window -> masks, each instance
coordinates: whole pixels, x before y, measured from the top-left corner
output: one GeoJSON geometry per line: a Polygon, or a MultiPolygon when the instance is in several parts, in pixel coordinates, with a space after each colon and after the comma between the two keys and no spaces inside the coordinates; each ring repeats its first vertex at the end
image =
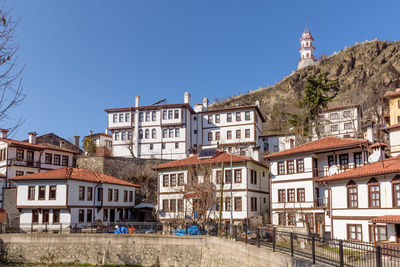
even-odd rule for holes
{"type": "Polygon", "coordinates": [[[92,201],[93,199],[93,187],[88,187],[87,190],[87,199],[88,201],[92,201]]]}
{"type": "Polygon", "coordinates": [[[150,121],[150,112],[148,111],[146,111],[146,115],[145,118],[146,122],[149,121],[150,121]]]}
{"type": "Polygon", "coordinates": [[[118,114],[113,114],[113,123],[117,123],[118,118],[117,115],[118,114]]]}
{"type": "Polygon", "coordinates": [[[55,223],[59,223],[60,221],[60,210],[58,209],[53,209],[53,224],[55,223]]]}
{"type": "Polygon", "coordinates": [[[108,189],[108,201],[111,202],[113,198],[113,190],[112,189],[108,189]]]}
{"type": "Polygon", "coordinates": [[[39,211],[37,210],[32,210],[32,223],[38,223],[39,221],[39,211]]]}
{"type": "Polygon", "coordinates": [[[60,158],[61,156],[57,154],[55,154],[54,157],[54,165],[60,165],[60,158]]]}
{"type": "Polygon", "coordinates": [[[147,129],[145,131],[145,139],[149,139],[150,137],[150,131],[151,130],[147,129]]]}
{"type": "Polygon", "coordinates": [[[349,123],[344,123],[344,129],[346,130],[354,128],[353,127],[353,126],[352,122],[347,122],[349,123]]]}
{"type": "Polygon", "coordinates": [[[231,201],[230,197],[225,197],[225,211],[230,211],[231,207],[231,201]]]}
{"type": "Polygon", "coordinates": [[[34,152],[32,151],[27,151],[27,162],[32,164],[34,160],[34,152]]]}
{"type": "Polygon", "coordinates": [[[257,211],[257,198],[255,197],[251,197],[251,211],[257,211]]]}
{"type": "Polygon", "coordinates": [[[168,187],[169,185],[169,176],[167,175],[163,175],[163,187],[168,187]]]}
{"type": "Polygon", "coordinates": [[[348,204],[348,208],[357,208],[358,206],[358,192],[356,184],[352,181],[350,181],[347,186],[347,194],[348,204]]]}
{"type": "Polygon", "coordinates": [[[164,120],[168,119],[167,118],[167,111],[164,110],[162,114],[163,121],[164,120]]]}
{"type": "Polygon", "coordinates": [[[118,189],[114,189],[114,202],[118,202],[119,200],[119,190],[118,189]]]}
{"type": "Polygon", "coordinates": [[[69,157],[64,155],[62,157],[62,165],[64,166],[68,166],[69,157]]]}
{"type": "Polygon", "coordinates": [[[257,171],[253,170],[250,170],[250,182],[251,184],[255,184],[256,186],[257,182],[257,171]]]}
{"type": "Polygon", "coordinates": [[[143,122],[144,116],[143,112],[139,112],[139,122],[143,122]]]}
{"type": "Polygon", "coordinates": [[[236,121],[241,121],[241,113],[240,112],[236,112],[236,121]]]}
{"type": "Polygon", "coordinates": [[[285,166],[284,162],[278,162],[278,175],[282,175],[285,174],[285,166]]]}
{"type": "Polygon", "coordinates": [[[241,130],[236,130],[236,139],[241,139],[241,130]]]}
{"type": "Polygon", "coordinates": [[[170,177],[170,182],[171,186],[176,186],[177,181],[176,180],[176,174],[171,174],[170,177]]]}
{"type": "Polygon", "coordinates": [[[168,199],[164,199],[162,202],[163,206],[162,204],[162,208],[164,212],[168,212],[169,210],[169,201],[168,199]]]}
{"type": "Polygon", "coordinates": [[[213,120],[213,115],[208,115],[208,124],[212,124],[213,120]]]}
{"type": "Polygon", "coordinates": [[[286,222],[285,213],[278,213],[278,224],[281,225],[286,225],[286,222]]]}
{"type": "Polygon", "coordinates": [[[220,123],[220,114],[216,114],[215,117],[215,123],[220,123]]]}
{"type": "Polygon", "coordinates": [[[124,114],[120,113],[119,116],[119,122],[123,122],[124,120],[124,114]]]}
{"type": "Polygon", "coordinates": [[[163,138],[167,138],[167,129],[163,129],[162,134],[163,132],[162,136],[163,134],[163,138]]]}
{"type": "Polygon", "coordinates": [[[39,186],[39,200],[45,200],[45,196],[46,188],[45,186],[39,186]]]}
{"type": "Polygon", "coordinates": [[[179,149],[179,143],[175,143],[175,149],[179,149]]]}
{"type": "Polygon", "coordinates": [[[174,111],[170,110],[168,112],[168,119],[172,119],[173,117],[173,112],[174,111]]]}
{"type": "Polygon", "coordinates": [[[133,191],[129,191],[129,202],[133,202],[133,191]]]}
{"type": "Polygon", "coordinates": [[[380,206],[380,186],[378,182],[374,179],[373,180],[375,181],[372,181],[368,182],[368,192],[369,204],[369,208],[379,208],[380,206]]]}
{"type": "Polygon", "coordinates": [[[108,209],[103,209],[103,220],[104,222],[108,222],[108,209]]]}
{"type": "Polygon", "coordinates": [[[289,160],[291,161],[287,161],[287,174],[291,174],[295,173],[294,164],[294,160],[289,160]]]}
{"type": "Polygon", "coordinates": [[[296,225],[296,213],[292,212],[288,213],[288,225],[296,225]]]}
{"type": "Polygon", "coordinates": [[[103,197],[103,188],[98,188],[97,191],[97,201],[102,201],[103,197]]]}
{"type": "Polygon", "coordinates": [[[184,204],[183,199],[178,199],[177,205],[178,205],[177,209],[178,207],[178,212],[183,212],[184,210],[184,204]]]}
{"type": "Polygon", "coordinates": [[[242,211],[242,197],[234,197],[234,210],[237,211],[242,211]]]}
{"type": "Polygon", "coordinates": [[[362,241],[362,226],[359,224],[348,224],[347,227],[347,238],[350,239],[360,241],[362,241]]]}
{"type": "Polygon", "coordinates": [[[342,169],[346,169],[348,168],[349,158],[348,154],[340,154],[339,157],[340,168],[342,169]]]}
{"type": "Polygon", "coordinates": [[[352,117],[353,113],[352,110],[347,110],[343,112],[343,117],[346,118],[352,117]]]}
{"type": "Polygon", "coordinates": [[[174,136],[174,132],[173,134],[174,129],[173,128],[169,128],[169,138],[173,138],[174,136]]]}
{"type": "Polygon", "coordinates": [[[232,133],[229,129],[229,131],[227,131],[227,139],[232,139],[232,133]]]}
{"type": "Polygon", "coordinates": [[[124,130],[122,131],[121,132],[121,140],[126,140],[126,131],[124,130]]]}
{"type": "Polygon", "coordinates": [[[281,203],[287,202],[286,201],[286,194],[284,189],[279,189],[278,192],[278,202],[281,203]]]}
{"type": "Polygon", "coordinates": [[[129,122],[130,120],[130,113],[125,113],[125,122],[129,122]]]}
{"type": "Polygon", "coordinates": [[[225,182],[226,184],[231,183],[231,170],[225,170],[225,182]]]}
{"type": "Polygon", "coordinates": [[[55,200],[56,198],[56,185],[53,185],[49,186],[49,200],[55,200]]]}
{"type": "Polygon", "coordinates": [[[246,111],[245,114],[245,120],[250,120],[250,111],[246,111]]]}
{"type": "Polygon", "coordinates": [[[115,132],[114,133],[114,140],[117,141],[119,140],[119,132],[117,131],[115,132]]]}
{"type": "Polygon", "coordinates": [[[49,210],[42,210],[42,223],[44,224],[48,224],[49,222],[49,210]]]}
{"type": "Polygon", "coordinates": [[[45,164],[52,164],[52,154],[50,153],[45,153],[45,164]]]}
{"type": "Polygon", "coordinates": [[[174,110],[174,119],[179,119],[179,110],[174,110]]]}
{"type": "Polygon", "coordinates": [[[298,188],[297,191],[297,202],[305,202],[305,188],[298,188]]]}
{"type": "Polygon", "coordinates": [[[274,146],[274,152],[278,152],[279,151],[279,147],[278,146],[274,146]]]}
{"type": "Polygon", "coordinates": [[[176,199],[171,199],[170,202],[170,212],[176,212],[176,199]]]}
{"type": "Polygon", "coordinates": [[[227,122],[232,122],[232,114],[231,113],[227,113],[227,122]]]}
{"type": "Polygon", "coordinates": [[[156,111],[152,111],[152,121],[156,121],[156,111]]]}
{"type": "Polygon", "coordinates": [[[245,129],[245,138],[250,138],[250,129],[245,129]]]}
{"type": "Polygon", "coordinates": [[[92,210],[91,209],[87,209],[87,213],[86,220],[88,223],[91,222],[92,222],[92,210]]]}
{"type": "Polygon", "coordinates": [[[385,226],[375,225],[375,236],[374,234],[374,225],[369,225],[369,238],[370,242],[373,242],[375,237],[375,242],[386,241],[388,240],[387,233],[387,227],[385,226]]]}
{"type": "Polygon", "coordinates": [[[16,152],[16,160],[19,161],[23,161],[24,159],[24,150],[20,149],[17,149],[16,152]]]}
{"type": "Polygon", "coordinates": [[[234,173],[235,177],[234,178],[234,182],[237,183],[241,183],[242,181],[242,171],[240,168],[239,170],[235,170],[234,173]]]}
{"type": "Polygon", "coordinates": [[[178,176],[178,186],[185,184],[184,183],[184,174],[183,173],[179,173],[178,176]]]}
{"type": "Polygon", "coordinates": [[[213,133],[212,132],[208,132],[208,141],[212,141],[213,135],[213,133]]]}
{"type": "Polygon", "coordinates": [[[323,126],[321,126],[317,128],[317,130],[320,134],[324,134],[325,132],[325,127],[323,126]]]}
{"type": "Polygon", "coordinates": [[[194,130],[194,134],[197,134],[199,132],[196,130],[194,130]]]}
{"type": "Polygon", "coordinates": [[[333,155],[329,155],[328,158],[328,165],[329,167],[335,165],[334,155],[333,157],[333,155]]]}
{"type": "Polygon", "coordinates": [[[355,152],[354,155],[354,163],[356,167],[361,166],[363,162],[362,161],[362,152],[355,152]]]}
{"type": "Polygon", "coordinates": [[[331,132],[338,131],[339,127],[338,129],[338,124],[334,124],[336,125],[331,125],[331,130],[330,128],[331,132]]]}
{"type": "Polygon", "coordinates": [[[84,212],[85,214],[84,209],[79,209],[78,213],[79,213],[78,217],[79,223],[84,223],[84,212]]]}
{"type": "Polygon", "coordinates": [[[304,171],[304,159],[297,159],[296,161],[297,167],[296,165],[297,169],[297,173],[303,173],[304,171]]]}
{"type": "Polygon", "coordinates": [[[400,100],[398,100],[398,108],[400,108],[400,100]]]}
{"type": "Polygon", "coordinates": [[[180,135],[180,129],[179,128],[175,128],[175,137],[179,137],[180,135]]]}
{"type": "Polygon", "coordinates": [[[143,129],[139,129],[139,139],[143,139],[143,129]]]}
{"type": "Polygon", "coordinates": [[[126,190],[124,190],[124,198],[123,196],[124,202],[128,202],[128,191],[126,190]]]}
{"type": "Polygon", "coordinates": [[[162,143],[162,149],[166,149],[166,144],[164,143],[162,143]]]}
{"type": "Polygon", "coordinates": [[[287,194],[288,202],[295,202],[295,189],[287,189],[287,194]]]}
{"type": "Polygon", "coordinates": [[[330,120],[337,119],[338,119],[338,113],[331,113],[330,112],[329,117],[330,120]]]}
{"type": "Polygon", "coordinates": [[[35,198],[35,186],[29,186],[28,189],[28,200],[34,200],[35,198]]]}
{"type": "Polygon", "coordinates": [[[216,131],[215,134],[215,140],[219,141],[220,139],[220,131],[216,131]]]}
{"type": "Polygon", "coordinates": [[[24,172],[22,171],[16,171],[16,176],[20,176],[24,175],[24,172]]]}
{"type": "Polygon", "coordinates": [[[305,222],[309,224],[310,229],[313,229],[314,227],[314,217],[313,213],[307,213],[309,214],[305,214],[305,222]]]}
{"type": "Polygon", "coordinates": [[[153,150],[154,149],[154,145],[153,144],[149,144],[149,150],[153,150]]]}
{"type": "Polygon", "coordinates": [[[216,182],[217,184],[221,184],[222,182],[222,171],[218,170],[217,172],[216,170],[216,182]]]}
{"type": "Polygon", "coordinates": [[[79,200],[83,201],[84,199],[85,201],[85,187],[83,186],[79,186],[79,200]]]}

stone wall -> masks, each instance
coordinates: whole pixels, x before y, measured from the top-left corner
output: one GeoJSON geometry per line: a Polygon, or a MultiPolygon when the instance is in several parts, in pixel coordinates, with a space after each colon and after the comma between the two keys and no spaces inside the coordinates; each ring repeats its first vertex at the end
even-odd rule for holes
{"type": "Polygon", "coordinates": [[[18,225],[19,223],[19,219],[20,213],[18,209],[16,209],[16,199],[17,197],[15,188],[11,189],[3,189],[3,209],[6,211],[7,215],[6,223],[14,225],[18,225]]]}
{"type": "MultiPolygon", "coordinates": [[[[7,262],[22,263],[45,263],[49,264],[62,263],[93,264],[125,264],[149,266],[277,266],[294,266],[291,258],[287,255],[272,251],[266,248],[258,248],[254,246],[215,237],[205,236],[184,236],[107,234],[5,234],[0,235],[3,260],[7,262]]],[[[301,266],[310,266],[306,264],[301,266]]]]}

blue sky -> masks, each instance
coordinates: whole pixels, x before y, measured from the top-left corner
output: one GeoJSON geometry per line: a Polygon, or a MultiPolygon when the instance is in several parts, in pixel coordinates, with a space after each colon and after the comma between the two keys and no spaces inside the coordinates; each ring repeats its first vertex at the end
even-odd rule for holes
{"type": "Polygon", "coordinates": [[[12,117],[21,117],[26,120],[15,135],[16,140],[26,138],[28,131],[37,131],[39,135],[53,132],[67,139],[75,135],[85,136],[90,131],[104,131],[107,121],[104,109],[129,106],[133,105],[135,95],[141,95],[141,104],[150,104],[164,98],[170,103],[182,102],[184,91],[190,91],[193,103],[199,102],[205,95],[211,101],[218,97],[226,97],[273,84],[297,68],[299,39],[308,19],[310,30],[315,39],[316,55],[331,54],[355,43],[375,39],[392,41],[400,39],[400,29],[398,21],[400,1],[288,1],[184,0],[108,0],[34,0],[7,0],[6,5],[12,8],[12,15],[21,19],[16,34],[21,46],[18,56],[18,64],[25,65],[23,83],[26,100],[13,111],[12,117]]]}

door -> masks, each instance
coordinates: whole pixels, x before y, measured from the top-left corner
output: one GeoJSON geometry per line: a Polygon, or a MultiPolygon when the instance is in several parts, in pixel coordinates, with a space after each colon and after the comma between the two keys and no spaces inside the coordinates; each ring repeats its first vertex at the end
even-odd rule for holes
{"type": "Polygon", "coordinates": [[[110,209],[110,222],[113,222],[111,223],[115,222],[115,209],[110,209]]]}
{"type": "Polygon", "coordinates": [[[317,234],[319,234],[321,231],[322,228],[324,230],[325,221],[324,220],[325,218],[324,213],[316,213],[315,216],[315,229],[317,234]]]}
{"type": "Polygon", "coordinates": [[[312,164],[313,172],[313,177],[317,177],[319,176],[318,167],[318,159],[313,158],[312,164]]]}
{"type": "Polygon", "coordinates": [[[396,243],[400,243],[400,224],[395,224],[395,229],[396,239],[396,243]]]}

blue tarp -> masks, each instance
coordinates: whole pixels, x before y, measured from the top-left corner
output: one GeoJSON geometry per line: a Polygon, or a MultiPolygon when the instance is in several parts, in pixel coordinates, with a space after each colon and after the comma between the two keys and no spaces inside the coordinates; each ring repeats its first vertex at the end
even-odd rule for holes
{"type": "Polygon", "coordinates": [[[123,233],[129,233],[129,229],[127,227],[123,227],[121,226],[117,228],[114,230],[114,233],[118,234],[123,233]]]}
{"type": "Polygon", "coordinates": [[[192,226],[187,229],[188,230],[182,229],[178,229],[175,231],[175,235],[201,235],[200,228],[199,230],[198,226],[192,226]]]}

